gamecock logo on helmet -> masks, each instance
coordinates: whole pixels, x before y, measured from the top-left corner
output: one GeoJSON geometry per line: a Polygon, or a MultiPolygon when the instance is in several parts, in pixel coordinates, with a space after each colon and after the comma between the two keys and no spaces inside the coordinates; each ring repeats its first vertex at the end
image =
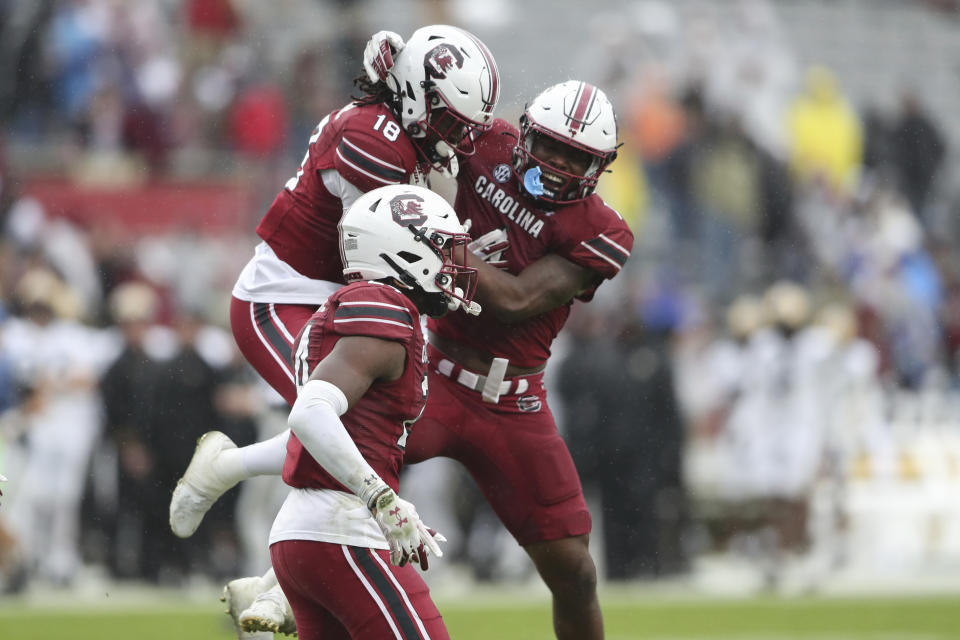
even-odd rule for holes
{"type": "Polygon", "coordinates": [[[393,198],[390,203],[390,208],[394,221],[400,225],[405,227],[411,224],[415,226],[421,225],[427,220],[427,216],[423,212],[421,203],[424,200],[418,196],[410,194],[405,194],[393,198]]]}
{"type": "Polygon", "coordinates": [[[455,66],[462,69],[464,59],[461,53],[456,49],[445,44],[441,44],[429,51],[424,58],[424,65],[431,77],[438,79],[445,79],[447,72],[455,66]]]}

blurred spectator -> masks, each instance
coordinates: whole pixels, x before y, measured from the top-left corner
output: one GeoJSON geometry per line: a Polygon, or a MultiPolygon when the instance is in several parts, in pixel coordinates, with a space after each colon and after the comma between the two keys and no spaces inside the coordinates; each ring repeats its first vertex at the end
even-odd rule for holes
{"type": "Polygon", "coordinates": [[[701,275],[709,293],[716,300],[729,299],[733,291],[744,284],[743,279],[749,266],[738,261],[750,255],[744,250],[745,242],[756,238],[762,213],[762,177],[759,157],[734,120],[726,120],[713,129],[712,134],[702,147],[691,169],[691,188],[698,209],[703,212],[701,246],[704,259],[701,275]]]}
{"type": "Polygon", "coordinates": [[[110,28],[110,6],[102,0],[69,0],[65,2],[54,3],[55,8],[49,25],[48,53],[53,69],[54,104],[59,108],[61,119],[76,124],[87,109],[99,85],[103,62],[108,53],[107,40],[110,28]]]}
{"type": "Polygon", "coordinates": [[[900,187],[911,207],[921,220],[929,225],[930,219],[928,205],[931,188],[945,158],[946,144],[938,127],[930,115],[924,108],[915,92],[905,92],[901,97],[900,111],[899,116],[893,124],[891,135],[893,158],[898,172],[900,187]]]}
{"type": "Polygon", "coordinates": [[[671,329],[679,319],[669,295],[647,300],[639,311],[629,307],[620,317],[618,326],[604,329],[598,317],[579,322],[567,357],[561,362],[558,387],[564,401],[565,434],[585,486],[595,485],[601,496],[605,577],[612,580],[661,577],[685,570],[684,528],[688,521],[687,505],[680,477],[684,429],[680,419],[669,353],[671,329]],[[615,329],[616,337],[611,341],[609,329],[615,329]]]}
{"type": "Polygon", "coordinates": [[[254,161],[271,158],[285,150],[289,125],[286,103],[279,87],[270,83],[259,83],[248,87],[241,92],[231,107],[229,116],[230,140],[236,151],[254,161]]]}
{"type": "MultiPolygon", "coordinates": [[[[11,179],[9,189],[12,201],[5,214],[4,236],[16,253],[16,261],[22,265],[38,262],[50,265],[69,285],[76,304],[78,317],[85,319],[92,317],[102,302],[103,293],[97,268],[91,251],[89,234],[84,226],[74,223],[68,216],[50,217],[44,207],[36,198],[15,193],[16,183],[11,179]]],[[[6,275],[8,287],[20,274],[20,269],[14,268],[6,275]]]]}
{"type": "Polygon", "coordinates": [[[812,302],[808,291],[796,283],[781,281],[766,289],[762,301],[762,321],[758,321],[756,298],[741,298],[730,309],[728,321],[731,331],[750,331],[746,338],[730,345],[737,347],[725,369],[735,371],[736,388],[728,396],[731,402],[717,433],[719,463],[712,470],[721,487],[716,496],[725,505],[712,520],[716,542],[746,551],[768,571],[767,579],[777,581],[786,561],[806,551],[808,544],[808,502],[823,459],[826,409],[823,380],[830,346],[823,333],[809,329],[812,302]]]}
{"type": "Polygon", "coordinates": [[[113,575],[122,578],[143,578],[157,582],[172,550],[167,536],[166,515],[161,507],[172,489],[161,482],[152,443],[160,437],[155,431],[155,415],[158,401],[157,392],[161,371],[154,343],[157,336],[152,327],[158,304],[157,295],[149,285],[135,282],[120,284],[110,295],[109,306],[112,319],[120,329],[123,342],[121,352],[100,380],[106,419],[105,433],[117,454],[117,491],[115,513],[103,515],[112,523],[105,532],[111,553],[107,561],[113,575]]]}
{"type": "MultiPolygon", "coordinates": [[[[14,377],[14,366],[5,349],[0,349],[0,473],[11,473],[12,465],[9,461],[16,452],[13,440],[19,437],[12,422],[16,422],[17,406],[17,389],[14,377]]],[[[23,573],[18,554],[19,543],[7,524],[4,511],[0,509],[0,594],[16,591],[21,586],[18,582],[23,573]],[[20,576],[16,575],[20,570],[20,576]]],[[[0,345],[3,345],[3,334],[7,320],[7,313],[4,307],[0,305],[0,345]]]]}
{"type": "Polygon", "coordinates": [[[629,134],[639,150],[639,155],[645,166],[652,172],[670,155],[682,140],[686,126],[684,114],[680,106],[674,102],[664,73],[652,69],[649,73],[644,75],[642,88],[638,96],[631,101],[628,117],[628,128],[629,134]]]}
{"type": "Polygon", "coordinates": [[[878,319],[880,331],[876,338],[886,353],[898,384],[908,388],[919,388],[927,381],[929,375],[945,364],[942,348],[943,333],[939,320],[944,294],[941,278],[926,248],[921,226],[901,196],[888,189],[876,189],[864,202],[860,224],[848,248],[846,277],[851,291],[878,319]]]}
{"type": "Polygon", "coordinates": [[[651,186],[666,200],[673,240],[682,253],[681,259],[692,257],[699,239],[703,223],[701,214],[697,207],[691,183],[691,171],[696,157],[708,136],[710,124],[707,120],[701,87],[693,85],[684,90],[679,103],[683,110],[684,129],[682,138],[669,156],[660,163],[648,166],[652,171],[650,175],[651,186]]]}
{"type": "Polygon", "coordinates": [[[893,444],[885,412],[884,395],[886,391],[880,373],[880,356],[875,345],[861,337],[855,310],[848,301],[840,301],[826,304],[816,313],[814,324],[824,330],[831,341],[831,351],[823,382],[828,410],[828,426],[826,432],[828,452],[832,457],[827,468],[834,482],[844,482],[843,474],[850,469],[869,467],[872,473],[889,477],[895,466],[893,444]]]}
{"type": "Polygon", "coordinates": [[[76,322],[75,296],[52,271],[35,268],[24,274],[17,285],[16,295],[20,316],[9,321],[3,334],[4,348],[10,355],[21,385],[28,391],[22,412],[26,431],[25,461],[18,475],[19,491],[9,517],[24,548],[25,561],[29,572],[55,586],[68,586],[73,582],[80,566],[80,505],[90,459],[101,430],[100,399],[96,391],[96,380],[110,356],[109,345],[100,334],[76,322]]]}
{"type": "Polygon", "coordinates": [[[183,15],[189,40],[188,61],[188,68],[192,70],[204,65],[215,62],[221,51],[237,34],[242,25],[241,15],[236,11],[233,0],[185,0],[182,4],[183,15]]]}
{"type": "Polygon", "coordinates": [[[11,124],[9,129],[26,138],[40,138],[52,111],[52,102],[45,69],[48,63],[44,51],[47,40],[46,24],[54,7],[54,2],[8,2],[0,5],[0,117],[6,122],[9,117],[11,124]]]}
{"type": "Polygon", "coordinates": [[[859,118],[843,95],[834,74],[824,67],[814,66],[806,71],[804,91],[792,104],[788,113],[788,127],[790,139],[790,165],[794,176],[801,184],[822,181],[838,196],[849,197],[855,188],[861,166],[863,150],[862,127],[859,118]]]}
{"type": "Polygon", "coordinates": [[[865,173],[864,178],[886,184],[894,180],[895,161],[891,130],[891,124],[888,117],[881,108],[875,105],[870,105],[864,109],[862,115],[864,134],[863,166],[865,173]]]}
{"type": "Polygon", "coordinates": [[[240,443],[253,443],[255,427],[249,419],[223,421],[215,404],[221,390],[222,370],[230,361],[234,353],[231,337],[223,331],[208,326],[199,313],[187,309],[180,312],[174,321],[177,341],[173,355],[159,363],[158,378],[154,381],[155,403],[151,416],[156,432],[151,448],[156,467],[155,477],[162,499],[152,505],[156,529],[148,529],[150,536],[166,539],[176,551],[167,560],[169,569],[174,569],[185,577],[195,570],[222,579],[235,575],[240,569],[240,551],[234,528],[234,513],[238,492],[230,492],[215,505],[207,516],[208,524],[201,533],[188,539],[175,538],[168,525],[169,510],[164,507],[183,470],[184,460],[190,459],[200,436],[213,429],[223,431],[240,443]]]}

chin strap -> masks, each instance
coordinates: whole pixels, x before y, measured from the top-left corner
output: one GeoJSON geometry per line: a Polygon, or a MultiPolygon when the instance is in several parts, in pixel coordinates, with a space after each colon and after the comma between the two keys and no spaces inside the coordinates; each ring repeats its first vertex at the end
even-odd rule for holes
{"type": "MultiPolygon", "coordinates": [[[[447,307],[449,311],[455,311],[458,309],[463,309],[463,311],[469,315],[479,315],[482,309],[481,305],[477,302],[471,301],[467,303],[456,297],[447,295],[447,307]]],[[[462,296],[464,292],[460,287],[455,287],[454,292],[456,296],[462,296]]]]}

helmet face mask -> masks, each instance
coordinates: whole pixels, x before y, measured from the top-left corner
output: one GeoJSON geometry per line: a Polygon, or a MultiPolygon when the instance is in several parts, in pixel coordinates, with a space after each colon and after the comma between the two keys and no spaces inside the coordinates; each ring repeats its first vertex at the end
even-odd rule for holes
{"type": "Polygon", "coordinates": [[[582,200],[593,193],[600,176],[616,158],[618,145],[616,117],[611,104],[603,92],[589,84],[575,81],[568,81],[549,88],[536,97],[526,109],[520,121],[520,135],[513,154],[514,170],[530,195],[544,201],[558,203],[582,200]],[[555,165],[558,154],[562,159],[562,166],[555,165]]]}
{"type": "Polygon", "coordinates": [[[442,25],[433,25],[416,30],[397,56],[394,67],[388,72],[386,84],[396,94],[396,107],[403,127],[420,151],[437,170],[452,175],[456,174],[455,153],[473,154],[473,139],[477,133],[492,126],[493,112],[499,97],[499,73],[489,49],[473,35],[459,28],[442,25]]]}
{"type": "Polygon", "coordinates": [[[392,185],[370,191],[359,198],[344,215],[339,225],[344,274],[348,282],[363,280],[388,281],[404,290],[423,313],[436,316],[461,306],[468,310],[472,308],[477,281],[477,270],[464,266],[469,238],[449,204],[440,196],[425,188],[407,185],[392,185]]]}

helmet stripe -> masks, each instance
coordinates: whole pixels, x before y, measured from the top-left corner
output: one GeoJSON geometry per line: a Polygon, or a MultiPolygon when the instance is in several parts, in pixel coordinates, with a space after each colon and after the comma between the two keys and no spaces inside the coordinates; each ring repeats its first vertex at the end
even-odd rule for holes
{"type": "Polygon", "coordinates": [[[498,101],[499,95],[499,72],[494,57],[486,45],[472,34],[466,31],[463,32],[470,37],[480,50],[487,66],[490,77],[490,87],[491,87],[489,99],[483,101],[484,103],[483,112],[488,114],[492,112],[498,101]]]}
{"type": "Polygon", "coordinates": [[[576,103],[573,113],[568,124],[571,128],[578,127],[581,132],[584,129],[586,124],[585,119],[591,108],[595,99],[597,91],[595,86],[585,83],[581,83],[577,95],[575,99],[576,103]]]}

